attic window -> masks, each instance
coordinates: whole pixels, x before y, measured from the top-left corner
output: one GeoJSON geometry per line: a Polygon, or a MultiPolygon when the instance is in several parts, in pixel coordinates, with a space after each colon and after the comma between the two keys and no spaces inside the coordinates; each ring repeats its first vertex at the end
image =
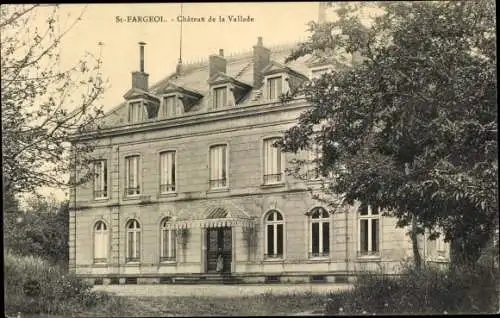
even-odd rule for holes
{"type": "Polygon", "coordinates": [[[135,123],[139,122],[143,120],[143,107],[142,102],[138,101],[136,102],[130,102],[129,104],[129,108],[128,119],[129,123],[135,123]]]}
{"type": "Polygon", "coordinates": [[[178,103],[178,99],[176,95],[172,95],[164,97],[163,112],[162,114],[164,118],[169,118],[177,116],[182,115],[182,109],[180,103],[178,103]]]}
{"type": "Polygon", "coordinates": [[[218,87],[213,89],[213,97],[214,95],[213,102],[213,108],[216,109],[224,108],[227,104],[227,86],[221,86],[223,87],[218,87]]]}
{"type": "Polygon", "coordinates": [[[271,100],[275,100],[279,98],[282,94],[282,76],[278,76],[276,77],[272,77],[267,79],[267,99],[271,100]]]}

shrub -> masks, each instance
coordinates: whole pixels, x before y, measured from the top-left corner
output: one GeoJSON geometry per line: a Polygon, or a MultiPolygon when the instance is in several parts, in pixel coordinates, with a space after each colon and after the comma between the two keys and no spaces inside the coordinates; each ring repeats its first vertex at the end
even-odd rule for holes
{"type": "Polygon", "coordinates": [[[498,311],[498,295],[497,290],[498,272],[491,268],[478,265],[473,268],[457,267],[444,270],[428,267],[424,268],[420,271],[408,266],[404,268],[401,275],[393,277],[379,273],[375,273],[360,276],[352,290],[330,295],[326,307],[326,313],[331,314],[345,314],[374,313],[398,314],[425,313],[429,314],[456,313],[489,313],[498,311]]]}
{"type": "Polygon", "coordinates": [[[4,260],[4,264],[5,302],[6,312],[11,312],[59,314],[65,314],[96,305],[104,296],[96,293],[91,290],[92,286],[75,277],[74,275],[69,274],[39,257],[27,256],[19,256],[7,251],[4,260]]]}

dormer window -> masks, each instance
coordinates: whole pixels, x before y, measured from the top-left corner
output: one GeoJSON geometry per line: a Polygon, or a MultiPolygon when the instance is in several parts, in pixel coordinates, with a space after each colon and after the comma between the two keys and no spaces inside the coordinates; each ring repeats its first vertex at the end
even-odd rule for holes
{"type": "Polygon", "coordinates": [[[217,87],[213,89],[213,109],[219,109],[223,108],[227,106],[227,86],[223,86],[221,87],[217,87]]]}
{"type": "Polygon", "coordinates": [[[179,103],[178,99],[179,98],[175,95],[164,96],[163,114],[162,114],[164,118],[169,118],[177,116],[182,115],[182,103],[179,103]]]}
{"type": "Polygon", "coordinates": [[[272,100],[280,99],[278,98],[283,94],[282,86],[283,76],[277,76],[276,77],[272,77],[267,79],[267,99],[272,100]]]}
{"type": "Polygon", "coordinates": [[[135,123],[139,122],[143,120],[143,106],[141,101],[137,101],[135,102],[130,102],[129,104],[129,108],[128,119],[129,123],[135,123]]]}
{"type": "Polygon", "coordinates": [[[310,76],[311,79],[315,79],[320,78],[323,74],[327,73],[331,70],[331,66],[329,65],[325,66],[317,67],[311,69],[310,76]]]}

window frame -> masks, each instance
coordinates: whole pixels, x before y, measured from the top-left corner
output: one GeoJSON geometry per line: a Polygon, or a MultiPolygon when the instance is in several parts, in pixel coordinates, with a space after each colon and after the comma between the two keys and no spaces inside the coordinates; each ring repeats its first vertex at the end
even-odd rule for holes
{"type": "MultiPolygon", "coordinates": [[[[208,184],[209,191],[213,191],[224,190],[229,188],[229,143],[218,143],[209,145],[208,150],[208,180],[209,186],[208,184]],[[212,161],[212,150],[218,147],[225,147],[225,160],[224,164],[225,170],[225,179],[216,179],[212,179],[213,166],[212,161]],[[222,181],[223,180],[223,186],[213,186],[213,183],[222,181]]],[[[223,168],[222,166],[218,168],[223,168]]]]}
{"type": "Polygon", "coordinates": [[[108,224],[103,220],[98,220],[93,223],[92,231],[93,230],[92,236],[93,242],[92,248],[93,250],[93,264],[98,265],[107,264],[109,260],[109,248],[110,244],[109,243],[110,237],[108,224]],[[99,246],[104,255],[98,255],[97,250],[97,235],[101,235],[100,241],[103,246],[99,246]],[[106,228],[97,229],[97,226],[101,224],[106,228]],[[104,256],[102,257],[95,257],[97,256],[104,256]]]}
{"type": "MultiPolygon", "coordinates": [[[[261,167],[262,171],[261,175],[262,177],[261,181],[263,186],[279,186],[285,184],[285,179],[286,159],[286,155],[280,148],[276,148],[279,152],[280,159],[279,163],[280,167],[280,173],[270,174],[267,168],[269,167],[268,158],[267,143],[271,140],[275,141],[269,143],[273,143],[278,140],[282,140],[282,136],[269,136],[262,139],[262,145],[261,149],[262,153],[261,167]],[[279,176],[275,182],[269,181],[270,176],[279,176]]],[[[274,148],[270,145],[268,146],[274,148]]]]}
{"type": "Polygon", "coordinates": [[[308,234],[309,241],[308,246],[308,259],[327,259],[331,256],[332,242],[332,217],[328,210],[320,206],[312,208],[307,214],[308,220],[309,229],[308,234]],[[318,251],[317,255],[314,255],[313,248],[314,239],[313,236],[313,224],[319,224],[318,237],[318,251]],[[328,243],[328,252],[325,252],[325,244],[323,232],[324,228],[323,224],[327,224],[328,232],[327,245],[328,243]],[[312,218],[316,212],[320,213],[318,218],[312,218]],[[325,218],[322,213],[326,213],[327,215],[325,218]]]}
{"type": "Polygon", "coordinates": [[[376,207],[377,212],[375,215],[371,205],[366,205],[367,213],[366,215],[362,215],[362,210],[366,206],[362,204],[358,209],[357,214],[357,258],[381,258],[381,237],[382,239],[381,231],[382,227],[381,220],[381,214],[380,210],[376,207]],[[361,222],[367,220],[367,251],[362,251],[361,241],[362,241],[361,237],[362,233],[361,230],[361,222]],[[377,250],[373,252],[373,239],[372,241],[373,233],[373,221],[377,221],[378,226],[377,227],[378,234],[377,237],[378,241],[376,246],[377,250]]]}
{"type": "Polygon", "coordinates": [[[269,209],[264,215],[263,221],[264,229],[264,235],[263,239],[264,244],[263,249],[263,255],[264,261],[281,261],[286,259],[286,221],[283,213],[277,209],[269,209]],[[269,238],[268,229],[269,225],[273,227],[273,244],[274,254],[270,255],[268,250],[269,246],[269,238]],[[278,255],[278,225],[282,225],[282,237],[281,241],[282,247],[282,253],[278,255]],[[275,217],[276,220],[269,221],[268,218],[272,213],[276,213],[275,217]],[[278,215],[281,215],[281,220],[278,220],[278,215]]]}
{"type": "Polygon", "coordinates": [[[182,102],[179,97],[181,97],[176,93],[171,93],[173,94],[168,94],[162,95],[161,99],[162,111],[161,115],[163,119],[167,119],[176,117],[181,116],[184,114],[182,102]],[[167,99],[169,99],[173,100],[173,105],[174,111],[169,116],[169,109],[166,107],[168,106],[167,99]]]}
{"type": "Polygon", "coordinates": [[[160,263],[175,263],[177,260],[177,236],[176,238],[177,233],[175,229],[168,228],[168,224],[172,222],[172,217],[166,217],[161,220],[160,225],[160,263]],[[169,239],[168,240],[168,244],[171,247],[167,250],[169,255],[164,255],[165,249],[165,236],[164,232],[168,232],[169,239]]]}
{"type": "Polygon", "coordinates": [[[215,110],[220,110],[228,107],[229,103],[228,97],[229,93],[229,89],[227,84],[222,84],[224,85],[217,85],[212,87],[212,109],[215,110]],[[225,97],[222,104],[219,105],[219,100],[217,92],[219,92],[220,91],[225,91],[224,95],[225,97]]]}
{"type": "Polygon", "coordinates": [[[285,92],[284,81],[285,75],[281,73],[277,74],[275,74],[266,76],[265,79],[265,99],[271,101],[278,101],[280,98],[285,92]],[[273,86],[270,84],[275,81],[279,84],[280,90],[279,94],[276,94],[277,96],[272,97],[271,90],[273,86]]]}
{"type": "Polygon", "coordinates": [[[160,150],[158,154],[159,166],[159,195],[166,195],[173,194],[177,193],[178,188],[177,181],[178,162],[177,159],[177,150],[173,149],[160,150]],[[163,155],[169,154],[173,152],[173,159],[174,171],[172,175],[171,170],[169,174],[173,179],[173,184],[163,183],[164,174],[163,159],[163,155]],[[162,186],[169,185],[173,186],[173,190],[162,191],[162,186]]]}
{"type": "Polygon", "coordinates": [[[124,198],[135,198],[139,197],[142,193],[142,162],[140,154],[130,154],[125,156],[124,155],[125,183],[125,193],[124,198]],[[136,170],[137,174],[135,179],[136,187],[130,187],[130,177],[129,164],[128,160],[132,158],[137,158],[137,166],[136,170]],[[136,188],[136,192],[131,194],[130,195],[129,190],[136,188]]]}
{"type": "Polygon", "coordinates": [[[107,159],[96,159],[98,160],[94,160],[93,165],[94,172],[93,185],[93,199],[97,201],[98,200],[108,200],[109,198],[109,187],[108,183],[109,179],[109,175],[107,163],[107,159]],[[96,165],[99,163],[103,164],[102,165],[99,173],[100,177],[100,181],[101,183],[100,189],[96,189],[97,184],[96,183],[96,165]],[[105,194],[101,196],[97,196],[96,192],[97,193],[103,193],[105,194]]]}
{"type": "Polygon", "coordinates": [[[142,248],[142,228],[140,222],[135,218],[130,219],[126,222],[125,229],[126,237],[125,241],[126,245],[125,263],[129,264],[140,263],[142,254],[141,252],[142,248]],[[131,248],[129,238],[129,234],[132,234],[133,248],[134,252],[135,252],[133,256],[130,256],[131,252],[131,248]],[[129,228],[131,224],[137,224],[133,228],[129,228]]]}
{"type": "Polygon", "coordinates": [[[128,112],[128,123],[131,124],[135,124],[139,123],[144,122],[146,117],[148,117],[146,113],[145,115],[146,107],[145,103],[143,99],[134,99],[127,102],[128,112]],[[139,109],[137,112],[138,117],[136,121],[133,121],[132,118],[131,114],[133,114],[133,113],[132,109],[134,105],[139,105],[139,109]]]}

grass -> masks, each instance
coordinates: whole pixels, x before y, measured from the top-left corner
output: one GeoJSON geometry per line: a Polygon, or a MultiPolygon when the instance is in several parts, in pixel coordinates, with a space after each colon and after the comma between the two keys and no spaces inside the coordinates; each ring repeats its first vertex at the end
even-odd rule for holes
{"type": "Polygon", "coordinates": [[[146,317],[189,316],[270,316],[287,315],[309,311],[320,311],[324,309],[325,295],[306,293],[301,293],[286,295],[275,295],[267,293],[257,296],[240,297],[234,298],[212,297],[143,297],[111,296],[111,300],[103,306],[97,306],[90,310],[74,314],[75,317],[146,317]]]}

